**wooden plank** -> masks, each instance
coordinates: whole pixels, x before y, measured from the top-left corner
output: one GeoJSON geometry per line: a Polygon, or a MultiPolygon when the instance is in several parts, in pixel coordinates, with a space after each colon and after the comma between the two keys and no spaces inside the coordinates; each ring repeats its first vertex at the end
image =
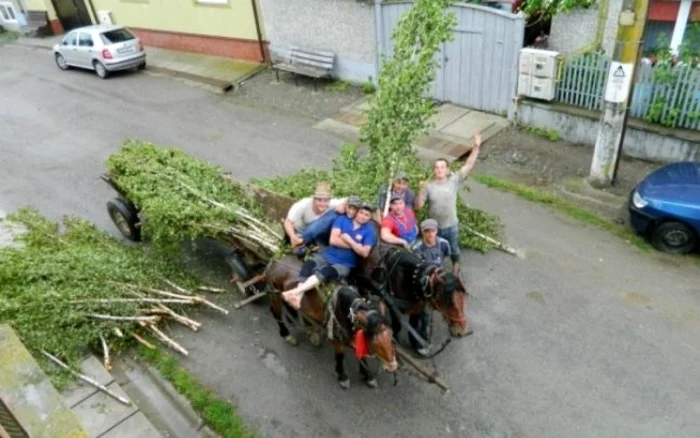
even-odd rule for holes
{"type": "Polygon", "coordinates": [[[332,65],[335,57],[329,57],[316,55],[312,53],[308,53],[297,51],[291,51],[291,58],[297,58],[306,59],[314,61],[321,63],[332,65]]]}
{"type": "Polygon", "coordinates": [[[295,56],[293,56],[292,61],[292,65],[296,64],[300,64],[304,66],[310,66],[326,70],[330,70],[332,68],[332,64],[327,64],[295,56]]]}
{"type": "Polygon", "coordinates": [[[335,57],[335,53],[328,51],[322,51],[320,50],[306,49],[299,46],[293,45],[289,47],[290,51],[299,51],[304,52],[313,53],[324,56],[331,57],[335,57]]]}

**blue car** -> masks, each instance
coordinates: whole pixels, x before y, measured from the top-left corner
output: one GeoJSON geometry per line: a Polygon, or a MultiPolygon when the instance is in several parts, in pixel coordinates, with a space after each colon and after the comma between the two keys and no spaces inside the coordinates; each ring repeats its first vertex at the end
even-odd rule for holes
{"type": "Polygon", "coordinates": [[[649,236],[654,247],[661,251],[676,254],[688,253],[697,247],[700,230],[700,162],[679,162],[662,167],[651,173],[632,190],[629,197],[630,224],[639,233],[649,236]]]}

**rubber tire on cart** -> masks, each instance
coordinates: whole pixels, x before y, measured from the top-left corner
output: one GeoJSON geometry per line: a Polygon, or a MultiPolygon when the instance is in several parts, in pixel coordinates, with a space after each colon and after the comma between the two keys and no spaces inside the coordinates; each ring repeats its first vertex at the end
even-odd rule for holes
{"type": "Polygon", "coordinates": [[[141,230],[137,225],[139,222],[138,210],[132,203],[120,198],[116,198],[107,202],[107,210],[110,217],[119,231],[127,238],[135,242],[141,241],[141,230]]]}
{"type": "MultiPolygon", "coordinates": [[[[251,271],[241,258],[236,254],[231,254],[225,258],[226,263],[238,277],[239,281],[245,282],[253,277],[253,275],[251,271]]],[[[246,296],[252,296],[255,292],[252,285],[245,290],[246,296]]]]}
{"type": "Polygon", "coordinates": [[[685,254],[693,250],[697,244],[697,236],[693,230],[683,223],[675,221],[667,221],[655,226],[652,232],[652,244],[657,250],[672,254],[685,254]]]}

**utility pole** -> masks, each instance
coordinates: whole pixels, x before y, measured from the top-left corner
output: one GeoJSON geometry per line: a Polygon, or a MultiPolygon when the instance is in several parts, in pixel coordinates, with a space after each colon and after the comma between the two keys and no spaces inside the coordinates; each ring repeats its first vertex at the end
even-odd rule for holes
{"type": "Polygon", "coordinates": [[[626,120],[625,114],[630,90],[638,58],[638,54],[646,23],[648,7],[650,0],[624,0],[618,23],[618,30],[613,58],[608,75],[608,79],[605,94],[604,110],[602,115],[589,177],[589,181],[593,186],[602,187],[610,185],[613,179],[616,165],[622,145],[622,138],[626,120]]]}

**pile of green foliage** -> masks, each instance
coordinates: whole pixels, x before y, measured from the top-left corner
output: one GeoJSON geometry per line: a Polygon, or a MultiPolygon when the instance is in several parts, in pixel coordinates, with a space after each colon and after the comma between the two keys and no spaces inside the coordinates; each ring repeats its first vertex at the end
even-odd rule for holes
{"type": "Polygon", "coordinates": [[[114,182],[139,209],[145,219],[141,227],[142,234],[160,248],[176,248],[182,241],[203,237],[221,236],[225,240],[228,236],[251,242],[272,256],[278,252],[281,236],[264,222],[264,215],[258,205],[242,191],[241,187],[223,178],[221,168],[200,160],[178,149],[160,147],[151,143],[128,139],[121,150],[109,157],[107,164],[110,176],[114,182]]]}
{"type": "MultiPolygon", "coordinates": [[[[387,184],[400,169],[407,174],[415,191],[419,182],[430,178],[431,169],[420,161],[411,146],[417,138],[431,127],[429,120],[436,112],[433,102],[425,98],[435,77],[436,67],[434,60],[442,44],[450,39],[456,21],[453,13],[445,13],[451,0],[416,0],[412,8],[402,16],[392,36],[393,50],[391,58],[384,58],[379,76],[375,100],[368,113],[368,119],[361,129],[361,141],[368,146],[366,153],[360,155],[358,146],[346,146],[335,160],[332,171],[305,170],[288,177],[253,181],[258,185],[283,194],[297,198],[310,195],[317,181],[329,181],[336,195],[345,196],[354,194],[369,202],[375,202],[381,185],[387,184]]],[[[461,223],[483,234],[498,238],[501,231],[500,221],[497,217],[476,209],[469,208],[460,200],[458,204],[458,215],[461,223]]],[[[490,243],[468,232],[466,227],[461,227],[461,245],[484,252],[492,248],[490,243]]],[[[425,211],[416,212],[420,220],[425,217],[425,211]]]]}
{"type": "MultiPolygon", "coordinates": [[[[101,351],[101,334],[112,349],[118,350],[125,346],[130,332],[141,327],[135,320],[104,320],[101,316],[125,317],[130,318],[147,316],[142,309],[157,306],[158,297],[152,298],[147,302],[139,301],[139,296],[149,296],[145,288],[165,289],[164,278],[183,288],[193,288],[196,284],[194,278],[186,275],[179,267],[140,246],[126,246],[86,221],[72,217],[65,218],[61,223],[48,220],[32,209],[22,209],[2,220],[3,229],[9,224],[22,231],[13,233],[13,245],[0,247],[0,320],[16,330],[24,343],[42,363],[45,358],[37,352],[45,350],[69,364],[77,363],[89,345],[101,351]],[[119,329],[123,337],[118,337],[119,329]]],[[[169,309],[176,311],[183,305],[166,302],[169,309]]],[[[45,369],[52,371],[56,369],[52,366],[45,369]]]]}

